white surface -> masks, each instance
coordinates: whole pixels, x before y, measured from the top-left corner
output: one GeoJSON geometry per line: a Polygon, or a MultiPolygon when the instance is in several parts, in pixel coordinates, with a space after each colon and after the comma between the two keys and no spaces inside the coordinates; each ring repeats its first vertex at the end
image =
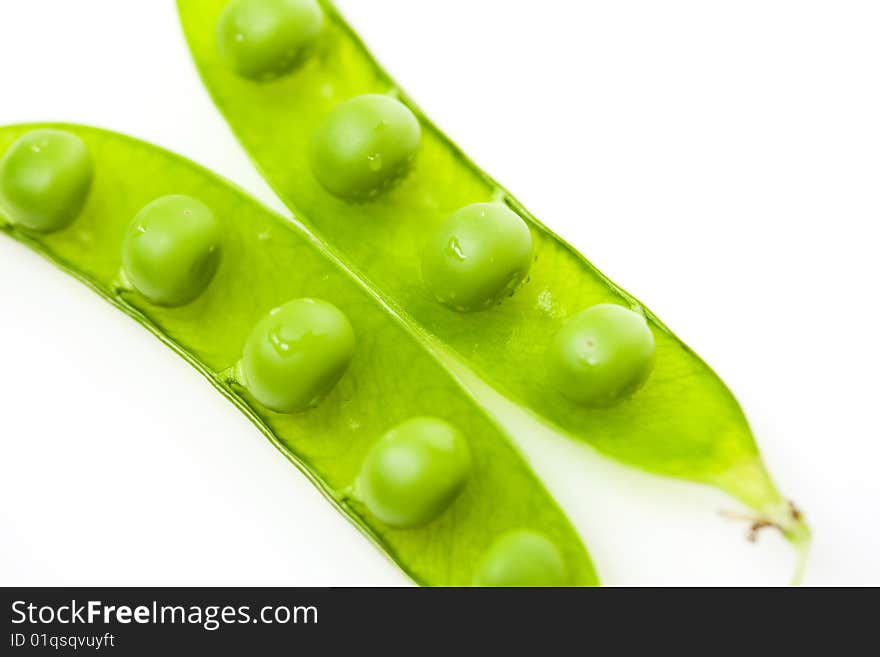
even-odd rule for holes
{"type": "MultiPolygon", "coordinates": [[[[749,413],[767,462],[782,490],[804,507],[816,535],[808,584],[880,584],[878,372],[877,225],[880,214],[880,47],[877,2],[553,2],[338,0],[341,8],[399,81],[457,142],[539,216],[655,311],[721,373],[749,413]]],[[[121,313],[17,243],[0,238],[0,400],[0,585],[401,585],[407,580],[191,368],[121,313]]],[[[89,123],[133,134],[187,155],[239,183],[276,209],[282,209],[235,142],[195,75],[171,1],[4,0],[0,6],[0,123],[47,119],[89,123]]],[[[642,474],[599,459],[583,446],[555,438],[525,444],[535,464],[583,534],[607,584],[785,584],[791,573],[792,554],[778,537],[767,533],[755,547],[743,541],[744,528],[716,514],[736,505],[712,490],[642,474]]]]}

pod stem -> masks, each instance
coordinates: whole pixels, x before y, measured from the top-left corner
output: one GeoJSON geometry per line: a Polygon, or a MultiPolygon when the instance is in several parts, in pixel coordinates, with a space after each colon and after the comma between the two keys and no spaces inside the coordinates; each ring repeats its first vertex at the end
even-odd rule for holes
{"type": "Polygon", "coordinates": [[[762,531],[767,528],[777,529],[794,547],[796,554],[795,571],[791,582],[792,586],[799,586],[802,582],[805,572],[812,537],[811,532],[803,517],[802,513],[793,502],[788,501],[780,504],[774,504],[766,507],[757,514],[728,511],[721,511],[723,516],[730,519],[747,521],[749,525],[747,540],[754,543],[762,531]]]}

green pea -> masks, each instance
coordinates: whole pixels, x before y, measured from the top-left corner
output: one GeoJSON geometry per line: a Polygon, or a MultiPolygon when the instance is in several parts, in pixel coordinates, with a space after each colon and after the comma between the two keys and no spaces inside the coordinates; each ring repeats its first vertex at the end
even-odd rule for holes
{"type": "Polygon", "coordinates": [[[220,53],[226,64],[242,77],[258,80],[267,80],[279,77],[291,71],[300,63],[310,47],[314,44],[323,26],[323,14],[316,0],[233,0],[224,8],[217,25],[217,42],[220,53]]]}
{"type": "Polygon", "coordinates": [[[563,558],[556,546],[543,535],[532,531],[518,530],[504,535],[492,545],[482,563],[474,580],[474,586],[491,587],[554,587],[571,585],[571,580],[563,558]]]}
{"type": "Polygon", "coordinates": [[[77,136],[68,132],[54,129],[40,129],[27,132],[12,144],[0,162],[0,200],[9,210],[13,221],[31,230],[42,232],[52,232],[67,227],[82,211],[93,179],[94,169],[92,158],[84,142],[77,136]]]}
{"type": "Polygon", "coordinates": [[[471,465],[470,452],[466,441],[457,429],[444,421],[429,417],[418,417],[406,421],[391,429],[371,448],[364,462],[356,484],[357,493],[371,513],[387,524],[397,528],[411,528],[423,526],[438,517],[460,493],[468,478],[471,465]]]}
{"type": "Polygon", "coordinates": [[[355,97],[339,104],[329,115],[313,136],[311,155],[312,169],[319,182],[332,194],[346,199],[363,200],[375,196],[402,178],[408,171],[419,147],[421,136],[420,124],[412,111],[396,99],[383,95],[369,94],[355,97]]]}
{"type": "Polygon", "coordinates": [[[527,275],[532,261],[532,240],[530,231],[524,221],[507,206],[497,203],[477,203],[462,208],[451,215],[429,241],[422,255],[422,272],[424,281],[438,301],[457,311],[472,311],[485,309],[511,294],[527,275]]]}
{"type": "Polygon", "coordinates": [[[636,391],[646,380],[653,369],[655,354],[654,337],[643,315],[618,305],[600,304],[582,311],[567,322],[553,339],[547,354],[547,366],[551,382],[563,395],[576,402],[587,405],[608,405],[627,397],[636,391]]]}
{"type": "Polygon", "coordinates": [[[129,225],[123,240],[122,251],[123,270],[134,288],[153,303],[162,306],[179,306],[187,304],[200,295],[211,281],[218,267],[221,255],[220,226],[211,209],[198,200],[184,195],[170,195],[154,200],[139,211],[129,225]]]}
{"type": "Polygon", "coordinates": [[[272,310],[255,326],[246,342],[241,363],[244,383],[250,392],[261,404],[274,411],[285,413],[301,412],[317,405],[337,383],[347,369],[354,353],[355,343],[354,331],[346,315],[332,304],[318,299],[300,298],[288,302],[272,310]]]}

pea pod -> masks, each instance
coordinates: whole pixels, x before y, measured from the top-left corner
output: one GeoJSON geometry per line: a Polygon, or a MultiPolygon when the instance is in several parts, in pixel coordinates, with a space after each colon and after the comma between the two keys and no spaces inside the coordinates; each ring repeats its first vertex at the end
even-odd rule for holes
{"type": "Polygon", "coordinates": [[[251,421],[343,513],[418,583],[429,585],[469,585],[497,540],[512,531],[537,531],[563,555],[567,584],[592,585],[598,582],[589,555],[563,513],[502,432],[402,321],[303,228],[270,212],[227,183],[186,160],[148,144],[110,132],[74,125],[0,127],[0,230],[48,258],[144,326],[198,370],[251,421]],[[407,436],[403,450],[377,470],[367,456],[401,432],[407,436]],[[76,145],[73,161],[70,148],[43,149],[42,142],[76,145]],[[44,187],[42,194],[22,194],[35,179],[44,187]],[[367,480],[379,493],[366,494],[357,483],[367,480]],[[419,469],[399,469],[413,454],[419,469]],[[63,218],[53,223],[34,219],[39,216],[63,218]]]}
{"type": "Polygon", "coordinates": [[[287,205],[403,316],[412,319],[435,348],[447,350],[477,376],[548,423],[609,456],[650,472],[717,486],[756,510],[755,523],[776,526],[805,553],[810,533],[798,510],[782,497],[767,472],[742,409],[719,377],[651,312],[536,219],[514,197],[466,157],[412,102],[376,61],[328,0],[321,0],[324,26],[311,45],[313,53],[287,74],[268,83],[240,76],[222,60],[214,28],[227,0],[177,0],[183,27],[198,69],[214,101],[271,186],[287,205]],[[497,223],[503,209],[525,222],[531,245],[517,239],[515,222],[497,223]],[[611,304],[633,311],[643,327],[615,312],[589,313],[591,308],[611,304]],[[461,216],[481,214],[483,223],[461,216]]]}

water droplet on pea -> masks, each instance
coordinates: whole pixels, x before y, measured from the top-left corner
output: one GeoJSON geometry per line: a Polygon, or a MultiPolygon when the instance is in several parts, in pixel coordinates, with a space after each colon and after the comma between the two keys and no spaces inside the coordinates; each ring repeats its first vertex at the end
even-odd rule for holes
{"type": "Polygon", "coordinates": [[[132,222],[123,243],[123,265],[135,289],[156,305],[181,306],[191,302],[203,292],[213,278],[218,266],[222,249],[219,223],[211,210],[197,199],[180,195],[171,195],[156,199],[141,209],[132,222]]]}
{"type": "Polygon", "coordinates": [[[245,344],[242,361],[248,384],[248,390],[259,402],[268,408],[281,413],[298,413],[316,405],[327,395],[347,369],[354,352],[355,340],[353,330],[346,316],[337,308],[328,302],[311,299],[295,299],[273,310],[256,324],[245,344]]]}
{"type": "Polygon", "coordinates": [[[20,137],[6,150],[0,162],[0,196],[12,222],[38,232],[53,232],[68,227],[83,209],[92,182],[94,165],[87,147],[79,137],[65,131],[49,129],[31,130],[20,137]]]}
{"type": "Polygon", "coordinates": [[[312,170],[319,182],[328,192],[351,201],[367,201],[386,191],[406,176],[420,143],[421,129],[418,120],[404,104],[385,96],[366,94],[348,100],[336,106],[314,133],[310,155],[312,170]]]}
{"type": "Polygon", "coordinates": [[[296,327],[282,323],[272,328],[268,333],[268,338],[275,349],[280,353],[285,353],[290,351],[292,347],[303,340],[308,334],[301,331],[296,327]]]}
{"type": "Polygon", "coordinates": [[[459,299],[453,309],[464,311],[486,309],[505,298],[518,288],[531,262],[531,238],[529,230],[521,218],[503,206],[483,203],[476,203],[460,209],[448,217],[431,239],[422,254],[422,272],[424,281],[441,304],[452,298],[459,299]],[[450,291],[456,291],[457,297],[451,297],[450,291]]]}
{"type": "Polygon", "coordinates": [[[467,257],[462,248],[457,238],[453,236],[449,241],[447,247],[447,251],[452,255],[459,260],[464,261],[467,257]]]}
{"type": "Polygon", "coordinates": [[[233,0],[227,3],[218,20],[216,35],[219,54],[227,66],[242,77],[255,80],[270,80],[290,72],[307,53],[319,36],[324,22],[321,9],[316,0],[278,1],[233,0]]]}

